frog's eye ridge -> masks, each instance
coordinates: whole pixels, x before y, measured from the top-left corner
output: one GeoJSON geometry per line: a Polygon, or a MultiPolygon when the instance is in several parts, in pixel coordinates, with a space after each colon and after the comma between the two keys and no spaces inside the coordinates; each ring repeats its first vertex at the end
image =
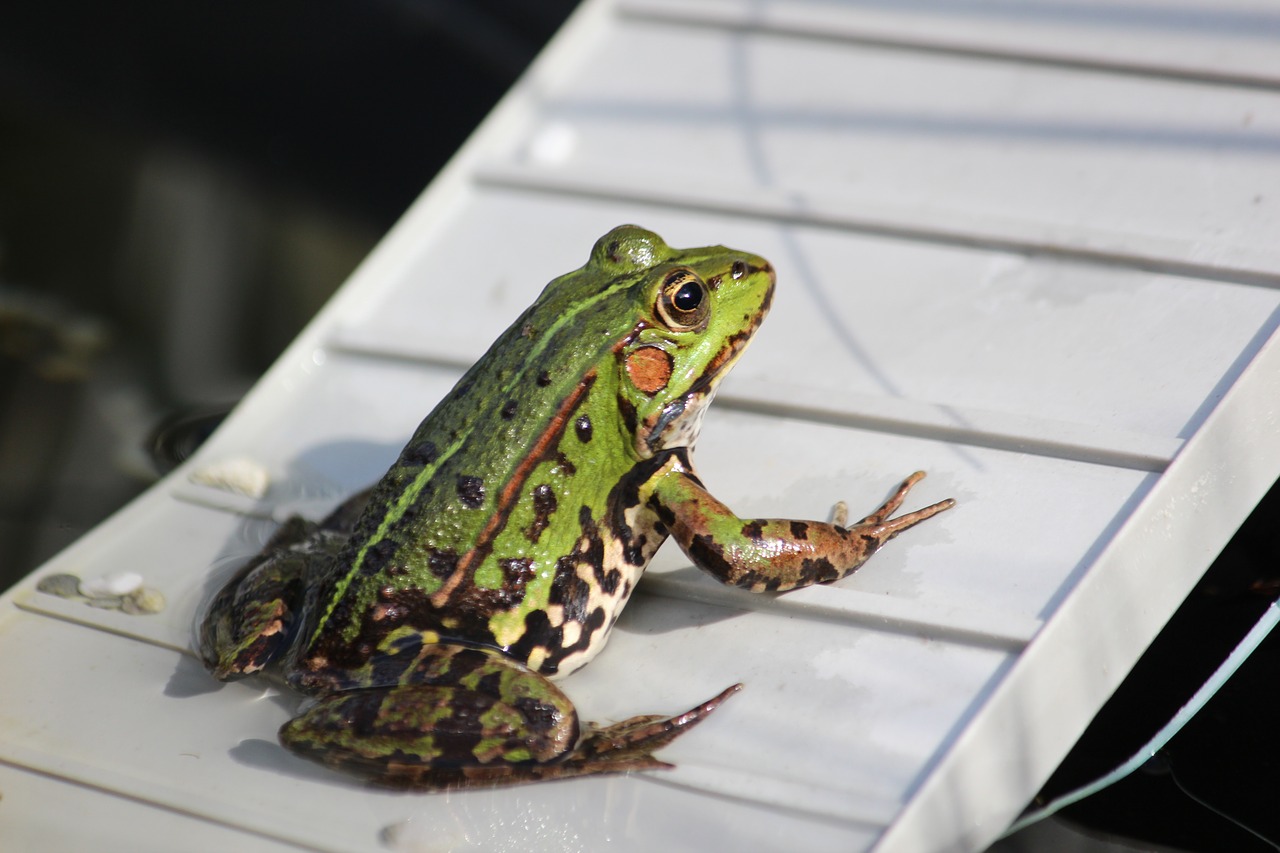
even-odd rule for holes
{"type": "Polygon", "coordinates": [[[663,281],[656,307],[658,317],[673,330],[680,331],[692,329],[704,323],[709,312],[709,303],[707,299],[707,286],[692,270],[682,268],[670,272],[663,281]]]}

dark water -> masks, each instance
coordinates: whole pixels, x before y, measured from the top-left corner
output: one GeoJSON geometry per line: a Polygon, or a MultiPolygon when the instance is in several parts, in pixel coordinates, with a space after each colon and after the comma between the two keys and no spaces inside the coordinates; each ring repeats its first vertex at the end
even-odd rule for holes
{"type": "MultiPolygon", "coordinates": [[[[1280,662],[1280,628],[1273,630],[1206,706],[1141,770],[1059,813],[1060,822],[1084,838],[1078,850],[1113,849],[1106,844],[1133,844],[1138,849],[1172,849],[1190,851],[1274,851],[1280,848],[1280,662]]],[[[1128,760],[1178,711],[1248,632],[1280,592],[1280,489],[1277,485],[1254,510],[1039,794],[1036,803],[1044,803],[1094,780],[1128,760]]],[[[1005,843],[994,850],[1038,849],[1005,843]]],[[[1065,836],[1041,835],[1058,839],[1054,844],[1066,844],[1065,836]]]]}

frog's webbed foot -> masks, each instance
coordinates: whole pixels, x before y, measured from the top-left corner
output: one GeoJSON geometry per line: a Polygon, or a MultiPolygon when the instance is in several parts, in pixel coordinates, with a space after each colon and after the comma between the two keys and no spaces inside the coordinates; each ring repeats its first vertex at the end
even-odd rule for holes
{"type": "Polygon", "coordinates": [[[707,717],[727,699],[744,687],[739,683],[729,687],[714,697],[681,714],[670,717],[655,715],[637,716],[613,725],[598,729],[588,727],[577,747],[556,764],[546,766],[548,773],[540,778],[562,778],[600,773],[614,773],[654,769],[671,769],[674,765],[656,758],[652,753],[662,748],[707,717]]]}

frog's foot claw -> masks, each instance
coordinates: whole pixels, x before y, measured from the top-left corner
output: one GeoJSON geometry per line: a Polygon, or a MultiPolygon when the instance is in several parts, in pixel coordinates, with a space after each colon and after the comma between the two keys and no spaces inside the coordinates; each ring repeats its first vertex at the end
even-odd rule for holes
{"type": "Polygon", "coordinates": [[[878,542],[877,546],[882,545],[902,532],[955,505],[955,499],[947,499],[896,518],[890,518],[901,506],[911,488],[926,476],[924,471],[916,471],[904,480],[893,494],[882,505],[851,528],[848,528],[874,537],[878,542]]]}

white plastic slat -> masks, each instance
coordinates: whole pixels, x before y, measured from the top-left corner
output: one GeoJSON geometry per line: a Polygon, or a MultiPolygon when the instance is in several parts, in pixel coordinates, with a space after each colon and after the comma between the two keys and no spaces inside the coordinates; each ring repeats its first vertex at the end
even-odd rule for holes
{"type": "Polygon", "coordinates": [[[951,219],[958,232],[966,220],[1027,223],[1019,230],[1103,235],[1103,252],[1147,254],[1148,239],[1179,243],[1174,259],[1247,270],[1274,278],[1280,254],[1272,237],[1280,220],[1280,91],[1203,86],[1189,81],[1107,75],[1022,63],[870,48],[846,43],[635,20],[598,38],[589,73],[539,92],[539,113],[522,136],[493,151],[494,158],[581,180],[619,172],[639,175],[661,195],[692,192],[705,183],[731,189],[721,202],[749,207],[772,194],[800,193],[799,199],[840,200],[852,215],[865,203],[875,211],[919,211],[926,229],[951,219]]]}
{"type": "Polygon", "coordinates": [[[297,853],[297,846],[214,822],[204,821],[193,824],[190,812],[170,810],[127,797],[108,795],[104,786],[86,787],[59,777],[49,776],[0,763],[0,794],[4,795],[0,812],[0,837],[9,851],[62,850],[127,850],[131,853],[171,853],[179,843],[184,853],[223,853],[232,850],[242,853],[297,853]],[[104,827],[132,827],[120,833],[122,843],[104,845],[104,827]]]}
{"type": "Polygon", "coordinates": [[[760,4],[743,0],[620,0],[626,14],[688,25],[759,29],[812,39],[835,39],[886,46],[950,52],[974,57],[997,56],[1025,61],[1107,71],[1176,77],[1227,85],[1280,88],[1280,15],[1273,4],[1263,0],[1219,2],[1212,0],[1132,0],[1123,4],[1102,4],[1088,0],[1024,0],[1020,2],[885,2],[881,0],[849,0],[839,3],[798,0],[760,4]]]}

